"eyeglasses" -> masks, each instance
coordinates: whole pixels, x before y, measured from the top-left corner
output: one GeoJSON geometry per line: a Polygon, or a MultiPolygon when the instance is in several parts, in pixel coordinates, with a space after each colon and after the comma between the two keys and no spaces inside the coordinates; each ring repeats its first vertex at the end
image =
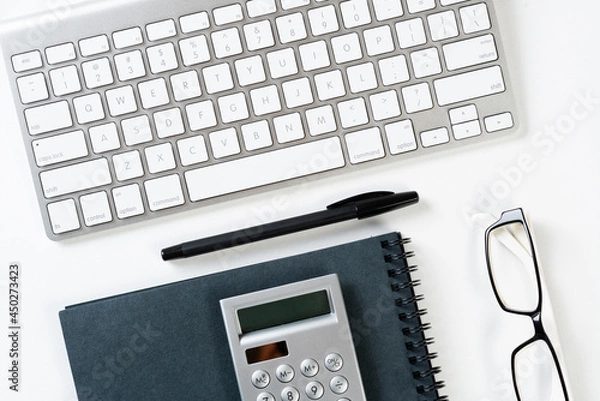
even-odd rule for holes
{"type": "Polygon", "coordinates": [[[555,350],[542,323],[542,287],[538,262],[531,234],[522,209],[516,209],[503,212],[500,218],[485,231],[485,243],[487,267],[495,295],[502,309],[507,312],[531,318],[534,329],[534,335],[515,349],[512,353],[511,360],[513,382],[518,401],[569,401],[564,375],[555,350]]]}

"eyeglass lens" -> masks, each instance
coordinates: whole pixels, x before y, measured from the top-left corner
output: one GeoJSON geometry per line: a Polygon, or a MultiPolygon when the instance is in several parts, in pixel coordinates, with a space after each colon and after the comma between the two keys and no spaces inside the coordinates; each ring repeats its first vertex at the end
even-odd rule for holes
{"type": "Polygon", "coordinates": [[[515,377],[515,384],[521,401],[566,401],[560,380],[557,365],[549,347],[544,341],[539,340],[531,343],[521,349],[515,354],[513,362],[513,370],[515,377]]]}

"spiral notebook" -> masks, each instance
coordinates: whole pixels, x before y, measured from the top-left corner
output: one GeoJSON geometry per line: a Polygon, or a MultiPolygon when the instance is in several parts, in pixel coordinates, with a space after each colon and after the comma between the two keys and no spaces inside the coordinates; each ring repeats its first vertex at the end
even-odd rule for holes
{"type": "Polygon", "coordinates": [[[419,283],[410,277],[416,268],[407,262],[413,253],[404,248],[409,241],[396,232],[299,255],[68,307],[59,314],[73,377],[79,400],[180,400],[225,401],[240,400],[219,303],[221,299],[334,273],[338,275],[345,302],[365,392],[369,401],[421,401],[448,400],[438,393],[444,383],[435,378],[441,371],[431,363],[436,355],[428,350],[432,340],[425,334],[430,325],[423,322],[424,310],[417,305],[424,299],[413,288],[419,283]]]}

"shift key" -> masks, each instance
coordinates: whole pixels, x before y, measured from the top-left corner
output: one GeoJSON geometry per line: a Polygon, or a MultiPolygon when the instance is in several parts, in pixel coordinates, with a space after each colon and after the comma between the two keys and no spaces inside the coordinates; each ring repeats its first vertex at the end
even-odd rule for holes
{"type": "Polygon", "coordinates": [[[40,173],[40,177],[44,194],[48,199],[93,188],[111,184],[112,180],[107,159],[104,158],[47,171],[40,173]]]}

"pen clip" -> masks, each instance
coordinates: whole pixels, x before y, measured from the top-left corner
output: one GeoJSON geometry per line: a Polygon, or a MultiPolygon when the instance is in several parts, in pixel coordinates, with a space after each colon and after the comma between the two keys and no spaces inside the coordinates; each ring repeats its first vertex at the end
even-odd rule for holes
{"type": "Polygon", "coordinates": [[[394,192],[386,191],[375,191],[377,192],[372,192],[356,195],[346,199],[337,202],[327,206],[328,211],[329,210],[349,205],[359,202],[367,200],[371,200],[383,197],[394,195],[394,192]]]}

